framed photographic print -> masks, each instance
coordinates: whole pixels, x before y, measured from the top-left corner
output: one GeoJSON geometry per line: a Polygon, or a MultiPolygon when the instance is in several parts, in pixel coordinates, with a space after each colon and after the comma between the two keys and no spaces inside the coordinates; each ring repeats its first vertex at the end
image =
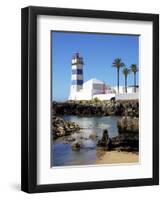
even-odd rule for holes
{"type": "Polygon", "coordinates": [[[22,190],[29,193],[74,190],[153,185],[159,185],[159,16],[155,14],[133,13],[91,10],[38,7],[31,6],[22,9],[22,129],[22,150],[21,163],[22,190]]]}

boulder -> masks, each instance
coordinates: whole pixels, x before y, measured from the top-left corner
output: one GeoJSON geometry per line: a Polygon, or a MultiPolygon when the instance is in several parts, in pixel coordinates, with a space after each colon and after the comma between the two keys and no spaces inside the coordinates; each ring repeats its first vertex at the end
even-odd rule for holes
{"type": "Polygon", "coordinates": [[[64,139],[68,142],[74,142],[75,140],[75,138],[70,136],[68,137],[67,137],[64,139]]]}
{"type": "Polygon", "coordinates": [[[117,123],[118,131],[120,134],[123,133],[137,133],[138,135],[139,129],[139,118],[133,117],[121,117],[123,118],[119,119],[117,123]]]}
{"type": "Polygon", "coordinates": [[[66,121],[59,117],[55,116],[53,116],[52,119],[52,130],[53,138],[56,139],[58,137],[69,135],[72,133],[77,132],[80,130],[79,124],[78,126],[76,123],[70,121],[66,121]]]}
{"type": "Polygon", "coordinates": [[[74,142],[73,142],[71,146],[72,148],[72,150],[80,150],[81,146],[81,143],[77,141],[76,141],[74,142]]]}
{"type": "Polygon", "coordinates": [[[112,149],[126,151],[138,151],[139,149],[139,138],[138,134],[128,133],[124,133],[126,134],[121,134],[117,136],[112,138],[111,141],[112,139],[112,149]]]}
{"type": "Polygon", "coordinates": [[[98,141],[97,145],[99,146],[103,146],[104,147],[108,146],[109,138],[108,132],[109,131],[105,130],[103,132],[102,138],[99,140],[98,141]]]}

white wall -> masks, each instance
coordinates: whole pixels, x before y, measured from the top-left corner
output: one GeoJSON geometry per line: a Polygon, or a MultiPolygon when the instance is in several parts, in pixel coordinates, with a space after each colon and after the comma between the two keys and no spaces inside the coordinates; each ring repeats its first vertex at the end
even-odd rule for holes
{"type": "Polygon", "coordinates": [[[113,93],[109,93],[111,94],[101,94],[93,95],[93,98],[97,98],[101,100],[109,100],[113,97],[115,97],[115,94],[113,93]]]}
{"type": "MultiPolygon", "coordinates": [[[[146,198],[153,200],[154,199],[162,199],[163,193],[163,185],[162,183],[163,173],[161,173],[161,185],[153,187],[122,188],[118,189],[93,190],[87,191],[51,193],[30,195],[20,192],[20,136],[20,87],[21,76],[20,65],[20,45],[21,41],[20,34],[20,8],[29,5],[61,7],[67,7],[108,10],[140,12],[159,13],[161,14],[160,19],[160,35],[163,35],[163,28],[162,24],[163,19],[162,0],[149,1],[145,0],[136,0],[131,2],[131,0],[109,0],[92,0],[88,1],[64,0],[29,0],[25,1],[19,0],[6,0],[1,2],[0,15],[1,26],[0,37],[0,89],[1,93],[0,104],[0,168],[0,199],[11,199],[24,200],[29,199],[38,200],[38,199],[42,200],[46,199],[51,200],[70,200],[77,199],[81,200],[86,199],[113,199],[138,200],[146,198]]],[[[162,145],[163,138],[161,134],[160,135],[160,149],[163,154],[163,143],[162,145]]],[[[163,103],[160,107],[161,122],[163,118],[163,103]]],[[[162,55],[162,48],[163,42],[160,38],[160,55],[162,55]]],[[[163,168],[163,156],[161,156],[161,164],[160,169],[163,168]]],[[[161,98],[160,102],[163,102],[163,92],[160,94],[161,98]]],[[[162,133],[163,131],[163,123],[161,123],[161,129],[160,133],[162,133]]],[[[160,66],[160,72],[163,77],[163,70],[160,66]]],[[[161,79],[161,85],[163,88],[163,79],[161,79]]],[[[162,66],[163,62],[159,64],[162,66]]]]}
{"type": "Polygon", "coordinates": [[[115,96],[116,100],[127,100],[138,99],[139,97],[139,93],[129,93],[125,94],[116,94],[115,96]]]}
{"type": "MultiPolygon", "coordinates": [[[[126,93],[125,90],[125,86],[119,86],[119,93],[126,93]]],[[[134,87],[127,87],[127,93],[134,93],[134,87]]],[[[117,86],[113,87],[113,88],[116,92],[117,94],[118,92],[117,86]]],[[[136,88],[136,92],[139,92],[139,88],[136,88]]]]}

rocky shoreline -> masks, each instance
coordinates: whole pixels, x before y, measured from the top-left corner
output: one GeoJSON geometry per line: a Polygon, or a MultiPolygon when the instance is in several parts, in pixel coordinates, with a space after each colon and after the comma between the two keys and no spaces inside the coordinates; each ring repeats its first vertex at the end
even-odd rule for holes
{"type": "Polygon", "coordinates": [[[69,101],[60,103],[56,102],[53,102],[52,105],[53,110],[55,115],[69,115],[88,116],[109,116],[113,115],[120,116],[132,116],[139,117],[139,105],[138,100],[113,101],[115,100],[109,101],[92,100],[90,101],[69,101]]]}
{"type": "Polygon", "coordinates": [[[106,150],[110,150],[127,151],[138,151],[139,149],[139,131],[138,118],[124,117],[122,117],[117,123],[119,134],[118,136],[111,138],[109,138],[109,132],[108,134],[107,130],[104,130],[102,138],[98,141],[97,146],[102,147],[106,150]]]}
{"type": "Polygon", "coordinates": [[[63,119],[59,117],[55,116],[53,116],[52,121],[52,133],[53,139],[57,139],[56,138],[69,135],[75,132],[78,132],[80,129],[79,125],[78,125],[75,123],[70,121],[66,121],[63,119]]]}
{"type": "Polygon", "coordinates": [[[95,135],[90,135],[89,139],[96,141],[98,148],[102,148],[108,151],[114,150],[119,151],[137,152],[139,149],[139,119],[138,115],[139,111],[139,106],[138,101],[121,101],[117,102],[113,101],[105,102],[101,101],[95,102],[88,101],[84,102],[69,102],[59,103],[53,102],[52,125],[52,136],[54,140],[60,137],[70,136],[66,138],[67,142],[71,143],[72,149],[75,150],[80,150],[82,147],[82,142],[77,140],[73,138],[72,134],[81,131],[79,125],[71,121],[65,121],[61,116],[68,115],[91,116],[107,116],[114,115],[123,116],[118,120],[117,125],[119,135],[113,138],[109,138],[109,133],[105,134],[103,132],[102,138],[99,138],[95,135]]]}
{"type": "Polygon", "coordinates": [[[122,117],[119,121],[118,119],[117,126],[119,134],[131,133],[135,134],[133,133],[137,134],[139,131],[139,118],[135,117],[131,117],[125,116],[127,117],[122,117]]]}

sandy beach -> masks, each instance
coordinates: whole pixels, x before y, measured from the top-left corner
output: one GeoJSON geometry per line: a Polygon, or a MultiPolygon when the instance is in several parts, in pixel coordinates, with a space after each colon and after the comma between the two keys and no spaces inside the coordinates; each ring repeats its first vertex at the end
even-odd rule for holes
{"type": "Polygon", "coordinates": [[[123,163],[135,163],[139,162],[139,157],[138,153],[127,152],[109,151],[107,153],[106,151],[103,155],[99,156],[97,162],[96,160],[96,164],[108,164],[123,163]]]}

